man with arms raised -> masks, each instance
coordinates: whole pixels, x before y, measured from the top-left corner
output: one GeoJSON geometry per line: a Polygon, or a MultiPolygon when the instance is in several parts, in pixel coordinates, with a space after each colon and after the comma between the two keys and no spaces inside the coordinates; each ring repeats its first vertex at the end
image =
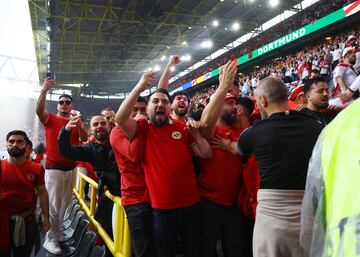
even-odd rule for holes
{"type": "Polygon", "coordinates": [[[99,189],[102,199],[95,213],[95,217],[104,228],[107,233],[111,236],[112,234],[112,225],[111,221],[113,202],[104,195],[104,185],[108,188],[111,194],[120,196],[120,174],[118,170],[109,140],[110,126],[109,120],[104,115],[100,114],[92,117],[90,124],[91,130],[95,140],[81,145],[71,145],[70,135],[72,130],[77,128],[80,121],[81,123],[80,116],[74,116],[60,132],[58,139],[59,152],[65,157],[75,161],[89,162],[93,167],[96,174],[99,174],[99,189]]]}
{"type": "MultiPolygon", "coordinates": [[[[236,202],[241,183],[241,166],[240,157],[222,149],[217,148],[213,148],[213,157],[209,159],[200,159],[200,167],[201,171],[198,177],[198,183],[200,194],[202,198],[201,202],[204,212],[203,224],[201,242],[202,240],[200,257],[211,257],[215,255],[218,235],[229,217],[229,215],[236,202]]],[[[237,69],[237,65],[236,61],[229,61],[223,69],[219,79],[219,86],[211,98],[209,103],[204,110],[200,122],[201,133],[210,141],[214,135],[233,141],[237,140],[241,131],[233,128],[235,124],[237,112],[236,105],[236,97],[227,92],[232,86],[237,69]]],[[[228,252],[232,251],[229,248],[228,252]]]]}
{"type": "MultiPolygon", "coordinates": [[[[145,148],[144,142],[146,138],[144,133],[139,134],[132,140],[127,139],[125,135],[119,126],[115,126],[111,132],[110,140],[121,175],[121,188],[122,204],[126,213],[132,237],[132,247],[135,257],[150,257],[155,256],[155,251],[152,234],[152,209],[146,198],[146,185],[144,171],[142,164],[145,148]]],[[[139,96],[129,117],[138,120],[147,120],[147,114],[146,110],[147,102],[145,98],[139,96]]]]}
{"type": "Polygon", "coordinates": [[[184,125],[170,119],[170,97],[167,91],[163,89],[158,89],[149,96],[148,100],[147,111],[149,118],[149,122],[145,120],[135,120],[130,117],[132,111],[141,92],[151,86],[155,73],[146,72],[135,87],[121,105],[116,115],[116,121],[130,141],[144,133],[146,146],[143,163],[146,183],[153,211],[153,233],[157,256],[162,257],[176,256],[177,235],[180,234],[183,256],[199,256],[200,223],[202,217],[199,203],[200,199],[196,184],[195,174],[192,162],[192,154],[195,153],[198,157],[209,158],[212,154],[211,149],[207,141],[200,135],[197,122],[188,122],[185,130],[184,125]]]}
{"type": "MultiPolygon", "coordinates": [[[[61,230],[62,223],[65,212],[70,202],[72,191],[73,181],[73,170],[76,166],[74,161],[65,158],[58,152],[57,139],[60,129],[67,124],[71,115],[72,105],[72,100],[71,96],[64,94],[59,97],[57,108],[58,113],[56,115],[45,111],[46,95],[49,90],[55,86],[55,81],[48,77],[44,83],[37,101],[36,108],[36,113],[45,129],[46,139],[46,163],[45,182],[49,197],[49,213],[51,226],[46,236],[44,244],[44,248],[51,253],[56,254],[62,253],[59,243],[63,236],[61,230]]],[[[83,141],[87,141],[87,133],[81,126],[71,134],[71,142],[76,145],[79,141],[79,131],[83,141]]]]}

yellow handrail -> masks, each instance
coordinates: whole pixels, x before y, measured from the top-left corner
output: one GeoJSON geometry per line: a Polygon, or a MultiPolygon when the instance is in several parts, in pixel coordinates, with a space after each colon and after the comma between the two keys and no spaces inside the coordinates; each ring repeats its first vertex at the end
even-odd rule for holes
{"type": "Polygon", "coordinates": [[[96,229],[113,255],[113,256],[118,257],[131,257],[131,236],[125,212],[121,202],[121,198],[117,196],[112,195],[109,191],[105,191],[105,195],[114,202],[116,210],[116,221],[114,235],[114,241],[111,238],[100,224],[95,220],[94,216],[96,208],[96,204],[97,200],[96,195],[96,191],[98,188],[98,184],[93,180],[80,172],[77,172],[77,176],[79,179],[79,188],[74,188],[73,192],[78,200],[81,206],[88,216],[93,225],[96,229]],[[88,182],[91,186],[91,195],[90,206],[88,206],[84,200],[84,181],[88,182]]]}

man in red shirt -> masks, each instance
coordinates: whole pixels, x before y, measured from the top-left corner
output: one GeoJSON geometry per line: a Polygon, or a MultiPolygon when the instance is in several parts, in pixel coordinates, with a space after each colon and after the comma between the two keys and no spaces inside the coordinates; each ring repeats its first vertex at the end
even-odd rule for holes
{"type": "MultiPolygon", "coordinates": [[[[132,238],[132,247],[135,257],[150,257],[155,256],[155,252],[152,234],[152,209],[145,196],[146,190],[145,176],[142,164],[145,148],[144,142],[145,140],[145,133],[140,134],[132,140],[128,140],[120,127],[116,126],[112,131],[110,136],[110,140],[121,175],[121,190],[122,202],[127,216],[132,238]]],[[[139,97],[136,102],[130,117],[136,120],[147,119],[147,115],[146,108],[147,102],[145,98],[139,97]]]]}
{"type": "Polygon", "coordinates": [[[139,96],[146,88],[150,87],[155,76],[154,72],[146,72],[132,91],[121,105],[116,115],[116,120],[126,136],[130,140],[144,136],[145,151],[143,163],[146,183],[153,211],[153,233],[157,256],[162,257],[176,256],[177,235],[180,235],[183,255],[187,257],[191,256],[199,257],[199,241],[201,234],[201,208],[199,204],[200,197],[197,188],[192,159],[193,152],[199,157],[210,158],[212,154],[209,144],[201,135],[196,122],[188,122],[186,128],[179,122],[170,119],[170,97],[167,91],[163,89],[158,89],[149,96],[147,111],[149,118],[149,122],[145,120],[135,120],[130,117],[132,111],[139,96]]]}
{"type": "Polygon", "coordinates": [[[186,115],[188,111],[190,101],[188,97],[184,92],[180,91],[176,92],[172,95],[172,101],[171,106],[172,110],[171,117],[173,120],[183,121],[182,122],[186,123],[186,115]]]}
{"type": "Polygon", "coordinates": [[[21,257],[30,256],[34,245],[37,232],[36,219],[34,214],[38,196],[44,216],[43,227],[43,233],[49,230],[49,207],[48,196],[44,183],[44,170],[42,166],[26,158],[27,145],[30,141],[24,131],[15,130],[8,133],[6,137],[7,145],[7,150],[10,157],[6,160],[1,160],[1,168],[2,172],[0,185],[3,195],[1,199],[1,207],[6,209],[8,218],[0,220],[9,224],[9,226],[5,226],[5,231],[0,232],[10,238],[11,245],[8,253],[1,253],[1,256],[8,256],[21,257]]]}
{"type": "MultiPolygon", "coordinates": [[[[198,178],[198,183],[200,194],[202,198],[201,203],[204,211],[202,240],[200,257],[212,257],[216,252],[217,239],[230,214],[236,203],[237,197],[241,183],[241,162],[240,157],[225,150],[213,147],[213,157],[210,159],[200,159],[201,172],[198,178]]],[[[237,70],[237,65],[236,61],[230,61],[225,66],[219,78],[219,86],[211,98],[209,103],[205,108],[200,121],[200,126],[202,134],[210,141],[214,135],[232,141],[236,141],[239,136],[242,129],[235,128],[236,117],[237,113],[236,102],[237,98],[231,94],[227,93],[233,83],[235,74],[237,70]]],[[[227,252],[232,252],[230,248],[227,252]]]]}
{"type": "MultiPolygon", "coordinates": [[[[59,153],[58,148],[57,139],[60,129],[68,123],[70,117],[70,113],[73,107],[71,96],[64,94],[59,97],[57,108],[58,113],[56,115],[45,111],[46,95],[49,89],[55,86],[55,81],[48,77],[44,83],[37,101],[36,109],[36,113],[43,124],[45,128],[46,140],[46,155],[47,155],[45,168],[46,170],[45,177],[45,181],[49,196],[49,214],[51,227],[45,238],[44,248],[51,253],[56,254],[62,253],[59,243],[63,236],[61,231],[63,218],[66,210],[70,202],[73,186],[75,181],[73,171],[76,165],[74,161],[65,158],[59,153]]],[[[71,136],[71,144],[79,144],[79,133],[83,141],[87,141],[87,132],[81,127],[79,122],[78,129],[74,131],[71,136]]]]}

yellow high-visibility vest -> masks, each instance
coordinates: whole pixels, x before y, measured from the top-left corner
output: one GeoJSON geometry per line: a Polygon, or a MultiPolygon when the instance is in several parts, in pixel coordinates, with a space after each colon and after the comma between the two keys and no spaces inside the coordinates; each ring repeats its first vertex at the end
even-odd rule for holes
{"type": "Polygon", "coordinates": [[[360,99],[358,99],[337,116],[338,117],[324,129],[322,140],[321,161],[324,180],[326,228],[324,256],[339,257],[349,257],[360,256],[360,99]]]}

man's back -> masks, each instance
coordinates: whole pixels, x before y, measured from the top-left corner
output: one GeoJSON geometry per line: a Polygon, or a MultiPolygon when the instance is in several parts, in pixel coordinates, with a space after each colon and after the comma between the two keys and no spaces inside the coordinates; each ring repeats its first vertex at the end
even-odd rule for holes
{"type": "Polygon", "coordinates": [[[240,137],[238,145],[241,152],[245,155],[254,153],[259,163],[261,178],[261,189],[278,189],[303,190],[305,186],[306,174],[309,159],[311,155],[312,149],[322,128],[320,123],[314,119],[298,112],[291,111],[287,112],[275,113],[265,120],[257,122],[252,128],[245,130],[240,137]]]}

